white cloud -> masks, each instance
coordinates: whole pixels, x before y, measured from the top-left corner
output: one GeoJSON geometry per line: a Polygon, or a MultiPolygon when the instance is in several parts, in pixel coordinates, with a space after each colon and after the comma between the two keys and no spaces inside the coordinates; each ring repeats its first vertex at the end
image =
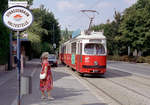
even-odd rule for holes
{"type": "Polygon", "coordinates": [[[135,4],[137,1],[138,0],[123,0],[130,5],[135,4]]]}
{"type": "Polygon", "coordinates": [[[62,11],[67,10],[73,9],[77,9],[77,10],[85,7],[85,5],[81,3],[75,3],[67,1],[59,1],[58,3],[57,1],[57,6],[58,10],[62,11]]]}

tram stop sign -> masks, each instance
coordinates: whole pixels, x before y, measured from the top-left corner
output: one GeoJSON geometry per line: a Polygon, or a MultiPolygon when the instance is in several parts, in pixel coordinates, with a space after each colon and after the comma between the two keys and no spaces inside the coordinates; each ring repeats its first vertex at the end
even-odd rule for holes
{"type": "Polygon", "coordinates": [[[30,10],[22,6],[13,6],[9,8],[4,12],[3,17],[3,21],[6,27],[7,27],[15,31],[22,31],[29,27],[32,23],[33,21],[33,16],[30,10]]]}

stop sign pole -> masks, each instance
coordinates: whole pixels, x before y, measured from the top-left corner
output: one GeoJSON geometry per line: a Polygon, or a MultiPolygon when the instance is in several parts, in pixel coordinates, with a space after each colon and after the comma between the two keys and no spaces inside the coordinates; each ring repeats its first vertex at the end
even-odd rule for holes
{"type": "Polygon", "coordinates": [[[18,74],[17,72],[18,76],[17,74],[18,86],[18,105],[22,104],[21,103],[20,99],[21,101],[21,74],[20,70],[21,70],[20,51],[20,31],[24,31],[26,29],[32,24],[33,20],[33,16],[30,10],[22,6],[13,6],[9,8],[4,12],[3,17],[3,22],[5,26],[12,30],[17,32],[17,64],[18,74]]]}

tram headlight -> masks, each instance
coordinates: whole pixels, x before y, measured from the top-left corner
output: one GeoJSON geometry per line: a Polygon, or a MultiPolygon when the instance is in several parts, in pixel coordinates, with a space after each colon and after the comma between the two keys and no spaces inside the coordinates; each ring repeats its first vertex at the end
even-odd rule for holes
{"type": "Polygon", "coordinates": [[[90,57],[85,57],[85,62],[88,63],[90,62],[90,57]]]}
{"type": "Polygon", "coordinates": [[[93,62],[95,63],[93,64],[98,65],[98,62],[96,61],[93,62]]]}

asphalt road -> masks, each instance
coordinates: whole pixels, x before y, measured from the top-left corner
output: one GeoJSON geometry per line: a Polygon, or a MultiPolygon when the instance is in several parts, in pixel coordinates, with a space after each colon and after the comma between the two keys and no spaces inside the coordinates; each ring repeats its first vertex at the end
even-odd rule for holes
{"type": "Polygon", "coordinates": [[[148,64],[139,64],[123,62],[109,61],[107,63],[107,72],[102,76],[87,75],[84,77],[82,77],[78,76],[76,72],[72,72],[72,74],[79,78],[81,80],[89,87],[90,87],[90,90],[96,94],[94,95],[96,95],[103,100],[105,101],[103,102],[109,105],[150,105],[150,75],[150,65],[148,64]]]}
{"type": "Polygon", "coordinates": [[[107,62],[108,66],[107,65],[108,69],[114,69],[120,71],[127,72],[133,74],[142,75],[140,76],[150,77],[150,64],[146,64],[134,63],[123,62],[117,61],[109,61],[107,62]]]}
{"type": "MultiPolygon", "coordinates": [[[[52,95],[55,99],[50,101],[46,100],[45,101],[41,100],[40,101],[39,81],[40,63],[38,59],[37,60],[33,60],[28,62],[26,68],[24,72],[25,75],[30,75],[32,78],[32,94],[26,95],[23,96],[21,100],[21,105],[76,105],[150,105],[150,65],[148,64],[139,64],[123,62],[109,61],[107,63],[107,72],[102,76],[85,75],[85,77],[80,77],[77,73],[77,72],[71,70],[71,68],[61,65],[55,68],[52,68],[54,81],[54,88],[52,91],[52,95]]],[[[0,105],[17,105],[17,70],[14,70],[10,72],[1,72],[0,75],[0,105]]]]}

